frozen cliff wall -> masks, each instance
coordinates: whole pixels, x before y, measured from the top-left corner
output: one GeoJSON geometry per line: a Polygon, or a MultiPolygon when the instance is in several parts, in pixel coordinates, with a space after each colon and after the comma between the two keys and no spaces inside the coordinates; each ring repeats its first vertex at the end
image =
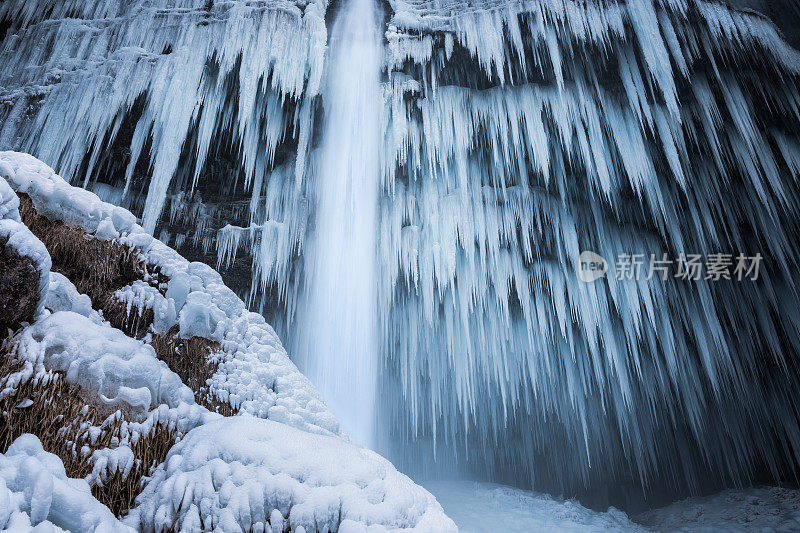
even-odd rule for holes
{"type": "MultiPolygon", "coordinates": [[[[283,142],[293,141],[302,155],[310,137],[313,102],[319,88],[326,37],[324,21],[326,2],[215,2],[203,0],[168,2],[5,2],[0,9],[0,18],[12,22],[0,53],[4,67],[0,77],[5,107],[0,143],[34,152],[58,167],[63,175],[74,178],[84,169],[87,183],[97,164],[124,124],[133,129],[128,138],[123,188],[128,192],[138,162],[151,174],[142,216],[144,227],[153,232],[163,208],[171,181],[180,189],[189,189],[203,171],[212,143],[225,132],[229,149],[238,156],[246,184],[272,164],[276,150],[283,142]],[[26,113],[36,115],[34,120],[24,121],[26,113]]],[[[298,176],[302,176],[302,164],[298,164],[298,176]]]]}
{"type": "Polygon", "coordinates": [[[799,57],[765,17],[712,2],[631,0],[625,3],[543,1],[475,4],[396,1],[388,32],[390,89],[386,152],[387,197],[384,208],[384,319],[390,374],[402,376],[392,419],[411,436],[425,435],[458,446],[467,464],[489,464],[495,475],[528,476],[553,490],[625,485],[701,487],[708,482],[744,482],[763,473],[792,476],[798,431],[795,399],[797,344],[796,260],[799,57]],[[770,272],[758,283],[638,279],[582,283],[576,275],[578,255],[589,249],[612,261],[621,254],[666,255],[728,253],[763,254],[770,272]]]}
{"type": "MultiPolygon", "coordinates": [[[[400,464],[443,463],[458,462],[492,476],[557,491],[600,494],[615,487],[693,489],[765,478],[792,478],[800,443],[797,365],[798,177],[800,173],[800,61],[792,21],[799,17],[791,2],[668,0],[591,1],[561,0],[434,2],[390,1],[386,31],[379,257],[379,302],[384,410],[400,464]],[[577,278],[578,255],[591,249],[610,261],[620,255],[761,254],[765,271],[758,282],[613,278],[585,285],[577,278]]],[[[11,21],[0,51],[0,144],[29,150],[68,177],[89,176],[86,184],[133,208],[149,230],[170,231],[210,254],[215,248],[221,265],[252,264],[251,302],[266,311],[286,338],[304,289],[304,242],[315,227],[313,184],[321,172],[314,130],[324,69],[326,3],[166,1],[154,2],[16,2],[0,6],[0,19],[11,21]]]]}

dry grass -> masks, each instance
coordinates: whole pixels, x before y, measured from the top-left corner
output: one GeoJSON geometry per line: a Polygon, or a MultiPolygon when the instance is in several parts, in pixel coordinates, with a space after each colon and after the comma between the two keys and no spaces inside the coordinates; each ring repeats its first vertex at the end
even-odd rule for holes
{"type": "Polygon", "coordinates": [[[92,490],[94,497],[107,506],[117,516],[124,516],[133,505],[136,497],[142,490],[142,480],[144,476],[149,475],[153,468],[164,462],[169,451],[179,436],[175,429],[159,424],[152,432],[140,438],[131,448],[137,460],[136,464],[127,477],[123,477],[122,473],[118,472],[108,480],[101,485],[93,485],[92,490]]]}
{"type": "Polygon", "coordinates": [[[211,410],[226,416],[233,416],[237,411],[227,402],[219,399],[212,395],[208,388],[207,382],[217,371],[219,364],[214,355],[222,349],[218,343],[201,337],[194,337],[187,339],[182,339],[178,334],[178,330],[175,326],[165,335],[154,335],[151,342],[159,359],[165,362],[173,372],[179,375],[184,384],[194,391],[196,402],[211,410]]]}
{"type": "Polygon", "coordinates": [[[134,307],[129,311],[126,303],[117,299],[113,291],[106,294],[105,300],[98,306],[103,312],[103,317],[110,322],[112,326],[122,331],[127,335],[141,340],[147,333],[154,320],[154,313],[152,309],[148,308],[144,308],[140,313],[138,309],[134,307]]]}
{"type": "MultiPolygon", "coordinates": [[[[40,439],[44,449],[62,458],[68,477],[84,478],[92,472],[90,457],[94,450],[111,447],[118,442],[124,415],[120,413],[110,417],[87,401],[79,388],[66,382],[62,375],[50,372],[41,377],[25,380],[10,394],[0,399],[0,453],[5,453],[14,439],[25,433],[32,433],[40,439]],[[103,428],[93,444],[88,437],[91,426],[103,428]]],[[[146,265],[136,250],[117,242],[94,239],[79,228],[71,227],[38,214],[29,197],[23,194],[20,198],[20,214],[24,222],[49,250],[53,265],[52,270],[66,276],[80,292],[89,296],[95,309],[100,309],[112,326],[138,338],[144,337],[153,321],[153,311],[148,309],[140,316],[136,308],[129,314],[126,305],[114,297],[115,291],[138,280],[147,279],[160,286],[169,280],[154,267],[146,265]]],[[[198,403],[227,417],[237,412],[230,404],[213,396],[208,389],[207,382],[220,366],[214,355],[220,351],[219,343],[201,338],[181,339],[176,326],[167,335],[153,335],[151,342],[157,354],[194,392],[198,403]]],[[[102,483],[92,486],[93,495],[119,517],[127,513],[142,488],[142,478],[150,473],[151,469],[164,461],[169,450],[179,436],[174,430],[160,424],[148,435],[143,435],[131,447],[137,462],[126,478],[118,472],[102,483]]],[[[25,368],[6,341],[0,348],[0,390],[4,389],[11,375],[25,368]]],[[[7,272],[0,263],[0,272],[7,272]]]]}
{"type": "Polygon", "coordinates": [[[21,256],[12,248],[7,246],[8,239],[0,237],[0,292],[0,337],[4,336],[7,331],[18,329],[23,322],[32,322],[38,305],[39,295],[38,291],[39,281],[39,274],[31,258],[21,256]]]}
{"type": "Polygon", "coordinates": [[[59,221],[53,221],[37,213],[30,198],[24,194],[20,194],[20,214],[24,223],[43,243],[48,250],[52,260],[52,270],[64,275],[72,282],[80,293],[87,294],[96,308],[101,308],[108,300],[109,294],[137,280],[143,279],[145,274],[145,265],[139,253],[135,249],[113,241],[107,241],[91,238],[80,228],[68,226],[59,221]]]}
{"type": "MultiPolygon", "coordinates": [[[[65,276],[74,284],[78,292],[89,296],[95,309],[102,310],[105,318],[116,328],[133,337],[142,338],[153,321],[152,310],[147,310],[140,316],[136,310],[129,314],[126,304],[115,298],[114,294],[117,290],[145,277],[148,273],[146,265],[137,251],[131,247],[112,241],[104,241],[90,237],[80,228],[69,226],[59,221],[53,221],[37,213],[30,198],[24,194],[20,194],[20,212],[23,222],[44,244],[50,253],[53,265],[52,270],[65,276]]],[[[156,273],[151,276],[160,281],[160,276],[156,273]]]]}
{"type": "MultiPolygon", "coordinates": [[[[31,433],[38,436],[46,450],[60,456],[68,473],[74,477],[85,477],[91,470],[86,463],[86,458],[80,457],[80,444],[88,438],[87,431],[88,426],[102,424],[103,418],[96,409],[86,404],[77,388],[70,385],[58,373],[48,373],[42,376],[33,377],[17,385],[14,392],[0,399],[0,415],[2,419],[0,426],[0,452],[5,453],[12,442],[22,434],[31,433]],[[27,400],[33,401],[29,406],[24,407],[27,400]]],[[[0,390],[5,389],[10,377],[24,369],[24,364],[16,357],[15,348],[9,348],[0,361],[0,390]]],[[[101,435],[99,445],[111,438],[106,435],[101,435]]]]}
{"type": "MultiPolygon", "coordinates": [[[[69,226],[57,221],[52,221],[37,213],[29,196],[22,194],[20,198],[20,214],[24,222],[49,250],[53,263],[53,269],[69,278],[79,291],[90,296],[94,308],[102,310],[104,318],[114,327],[133,337],[143,339],[154,319],[153,309],[145,309],[140,315],[138,309],[132,309],[129,314],[126,303],[120,301],[113,295],[117,290],[137,280],[148,279],[153,286],[162,287],[170,280],[156,267],[145,264],[136,250],[113,241],[102,241],[90,237],[82,229],[69,226]]],[[[217,371],[219,364],[211,355],[220,351],[219,343],[201,338],[181,339],[174,329],[165,335],[154,335],[151,344],[155,349],[157,356],[182,378],[183,382],[193,390],[198,403],[225,416],[232,416],[237,411],[228,402],[219,400],[208,392],[207,381],[217,371]]]]}
{"type": "MultiPolygon", "coordinates": [[[[12,442],[22,434],[31,433],[39,438],[45,450],[60,457],[70,478],[84,478],[92,472],[92,466],[89,460],[94,450],[112,447],[118,441],[123,418],[120,413],[106,418],[95,406],[86,403],[79,388],[66,382],[62,374],[49,372],[41,376],[27,379],[15,386],[12,392],[0,400],[0,453],[5,453],[12,442]],[[88,434],[91,426],[102,427],[99,436],[92,442],[88,434]]],[[[92,486],[92,494],[118,516],[122,516],[129,510],[142,487],[142,478],[150,473],[151,469],[164,461],[177,436],[175,430],[159,424],[150,434],[141,436],[131,448],[137,461],[127,476],[117,472],[103,484],[92,486]]],[[[23,370],[25,365],[16,356],[16,348],[6,340],[0,348],[0,390],[5,390],[11,376],[23,370]]]]}

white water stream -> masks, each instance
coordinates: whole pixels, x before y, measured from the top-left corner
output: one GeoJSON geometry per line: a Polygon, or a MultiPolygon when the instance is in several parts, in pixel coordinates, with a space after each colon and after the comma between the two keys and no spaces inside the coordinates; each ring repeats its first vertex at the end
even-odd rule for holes
{"type": "Polygon", "coordinates": [[[323,93],[325,120],[323,139],[323,158],[316,184],[317,203],[314,238],[309,259],[306,306],[301,319],[304,325],[298,332],[306,373],[319,390],[347,433],[366,446],[374,446],[374,409],[377,360],[376,251],[377,209],[379,185],[381,98],[380,77],[382,46],[374,0],[349,0],[338,13],[331,33],[327,85],[323,93]]]}

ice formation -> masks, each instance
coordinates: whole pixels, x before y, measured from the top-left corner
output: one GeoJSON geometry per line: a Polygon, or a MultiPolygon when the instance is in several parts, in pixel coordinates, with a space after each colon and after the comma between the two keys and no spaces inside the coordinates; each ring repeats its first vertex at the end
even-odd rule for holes
{"type": "MultiPolygon", "coordinates": [[[[380,194],[377,218],[377,311],[382,365],[378,374],[382,417],[390,426],[400,464],[419,465],[448,458],[495,476],[570,493],[607,486],[699,488],[701,480],[716,485],[790,476],[800,445],[795,369],[800,316],[793,273],[797,271],[797,182],[800,172],[800,56],[766,17],[714,0],[479,0],[390,0],[385,34],[380,194]],[[768,271],[759,283],[609,279],[585,285],[575,275],[579,253],[591,249],[609,260],[623,254],[761,253],[768,271]]],[[[194,242],[207,250],[215,233],[219,265],[232,265],[237,253],[252,256],[251,302],[270,316],[281,333],[293,330],[311,262],[306,252],[319,222],[315,196],[325,163],[316,129],[327,39],[325,2],[161,0],[156,2],[7,0],[0,8],[0,19],[14,20],[0,50],[0,144],[27,149],[76,183],[103,189],[138,212],[148,233],[167,225],[168,213],[192,229],[174,233],[177,243],[194,242]],[[195,189],[234,200],[229,208],[192,194],[195,189]]],[[[261,410],[261,392],[251,389],[242,402],[261,410]]],[[[218,317],[211,313],[197,323],[211,331],[218,317]]]]}

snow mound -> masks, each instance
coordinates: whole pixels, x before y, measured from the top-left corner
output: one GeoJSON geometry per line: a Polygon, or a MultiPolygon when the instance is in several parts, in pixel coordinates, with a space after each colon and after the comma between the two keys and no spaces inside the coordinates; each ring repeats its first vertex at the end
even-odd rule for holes
{"type": "Polygon", "coordinates": [[[87,295],[79,293],[70,280],[60,273],[54,272],[50,272],[49,288],[46,295],[44,304],[46,308],[53,312],[62,311],[71,311],[91,319],[94,323],[103,323],[102,317],[97,312],[92,309],[92,304],[91,299],[87,295]]]}
{"type": "Polygon", "coordinates": [[[41,364],[49,370],[64,372],[67,380],[110,405],[120,405],[134,411],[146,411],[163,403],[170,407],[176,407],[181,403],[194,403],[193,393],[165,363],[156,358],[155,352],[151,346],[126,336],[122,332],[104,324],[97,324],[87,317],[71,311],[60,311],[38,321],[23,331],[20,337],[20,356],[34,364],[41,364]]]}
{"type": "Polygon", "coordinates": [[[0,454],[0,529],[10,531],[28,531],[35,525],[37,532],[56,531],[90,532],[94,531],[132,533],[131,529],[119,522],[108,509],[91,495],[90,488],[85,480],[67,478],[62,461],[56,456],[44,451],[40,442],[35,436],[27,434],[19,437],[11,445],[6,454],[0,454]]]}
{"type": "Polygon", "coordinates": [[[572,500],[558,500],[546,495],[525,490],[491,483],[480,483],[469,481],[436,481],[424,484],[437,498],[448,514],[458,525],[460,533],[481,533],[489,531],[507,531],[520,532],[524,531],[595,532],[619,532],[644,533],[644,529],[630,521],[625,513],[612,507],[606,513],[593,511],[572,500]]]}
{"type": "Polygon", "coordinates": [[[126,520],[129,525],[144,530],[161,530],[175,524],[175,531],[285,531],[287,526],[293,531],[385,532],[399,530],[445,533],[456,530],[455,524],[446,516],[433,496],[399,472],[386,460],[375,453],[337,438],[308,434],[276,422],[240,415],[212,422],[191,431],[170,452],[165,463],[155,472],[152,480],[137,500],[138,506],[126,520]]]}
{"type": "Polygon", "coordinates": [[[139,250],[147,262],[158,267],[170,279],[164,298],[153,289],[151,294],[145,294],[142,287],[131,287],[123,301],[148,302],[155,307],[156,329],[164,332],[174,325],[180,325],[182,337],[199,336],[219,341],[226,352],[209,384],[211,394],[224,401],[228,401],[242,412],[279,421],[306,431],[329,435],[342,435],[339,425],[311,383],[290,360],[277,335],[261,315],[248,311],[244,303],[223,282],[219,273],[203,263],[190,263],[176,252],[145,232],[129,211],[105,202],[93,193],[70,185],[45,164],[30,155],[14,152],[0,152],[0,169],[14,190],[29,195],[37,212],[55,220],[79,227],[99,238],[114,238],[139,250]]]}
{"type": "Polygon", "coordinates": [[[776,487],[765,487],[740,490],[728,490],[710,497],[690,498],[656,510],[645,513],[636,517],[637,521],[656,531],[708,532],[725,531],[730,533],[756,531],[800,531],[800,491],[776,487]]]}

